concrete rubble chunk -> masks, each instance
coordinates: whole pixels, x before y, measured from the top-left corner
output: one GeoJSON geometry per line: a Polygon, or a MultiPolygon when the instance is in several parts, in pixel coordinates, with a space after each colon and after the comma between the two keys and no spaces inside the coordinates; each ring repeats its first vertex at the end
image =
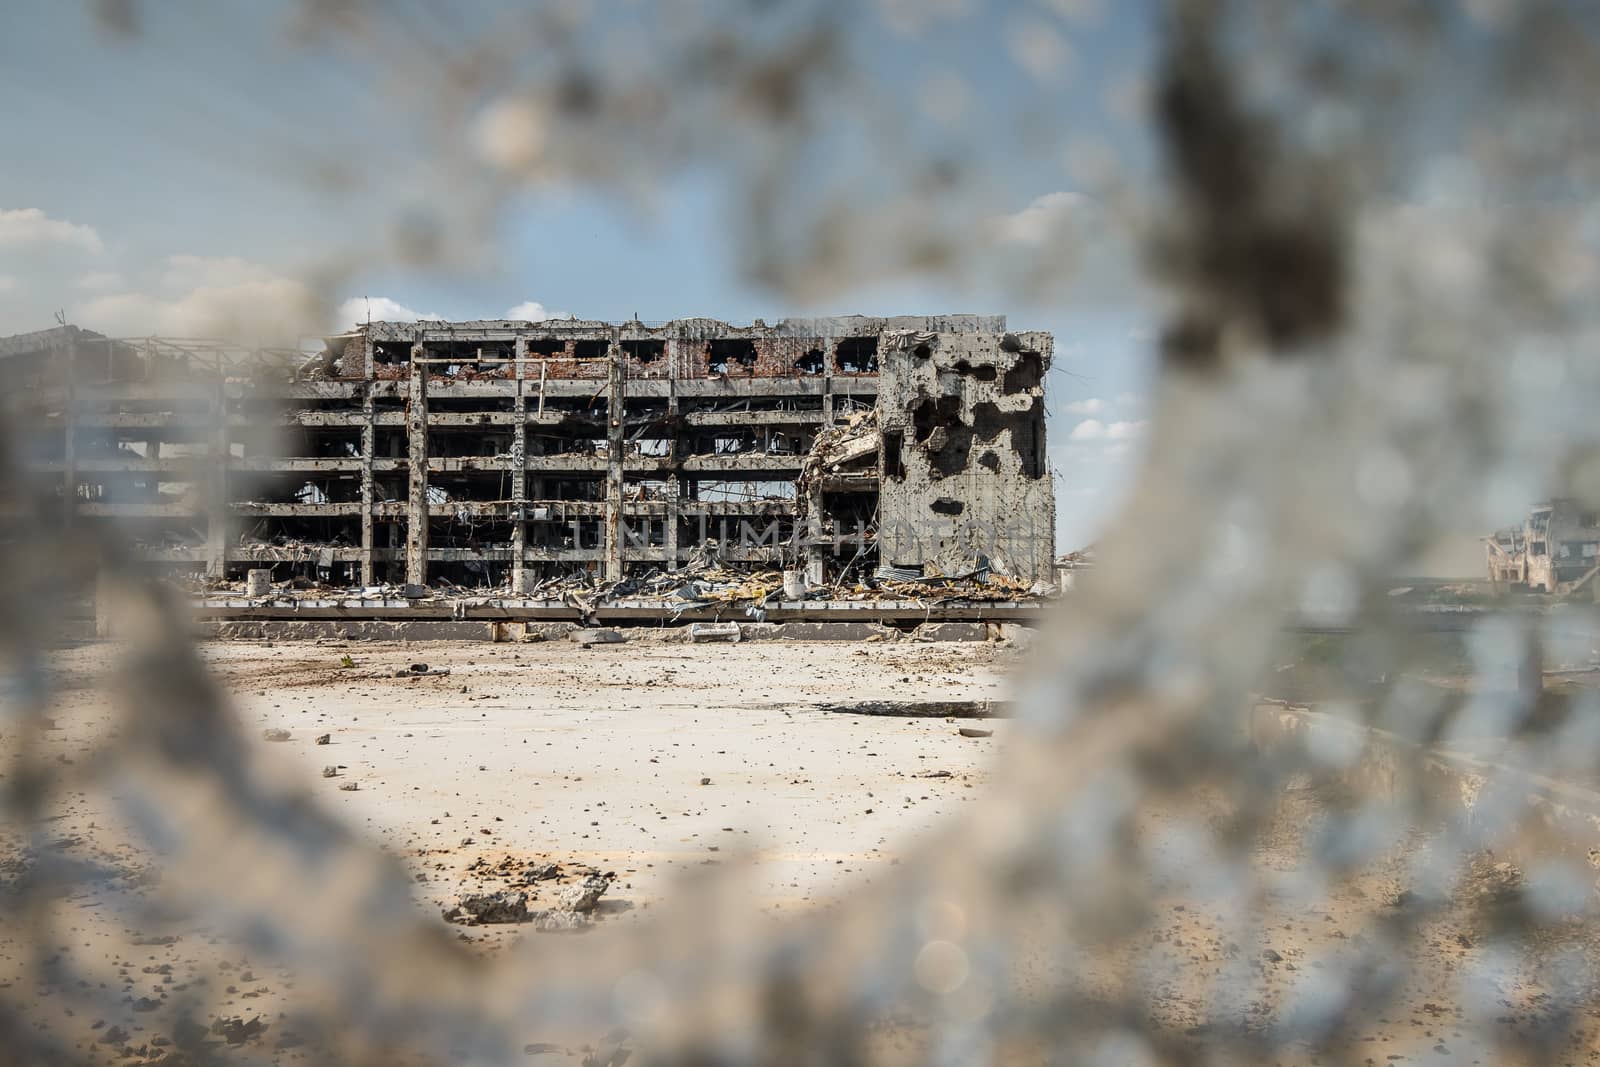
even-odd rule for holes
{"type": "Polygon", "coordinates": [[[501,890],[495,892],[463,895],[455,907],[444,912],[444,918],[448,921],[482,925],[520,923],[528,921],[530,917],[527,894],[512,890],[501,890]]]}
{"type": "Polygon", "coordinates": [[[215,1019],[211,1027],[212,1033],[223,1038],[228,1045],[240,1045],[260,1035],[267,1027],[258,1016],[247,1021],[239,1016],[215,1019]]]}
{"type": "Polygon", "coordinates": [[[548,862],[529,865],[522,876],[525,883],[533,883],[553,879],[560,876],[561,870],[559,863],[548,862]]]}
{"type": "Polygon", "coordinates": [[[690,639],[694,642],[725,641],[736,643],[742,639],[740,624],[732,622],[726,623],[695,623],[690,626],[690,639]]]}
{"type": "Polygon", "coordinates": [[[285,742],[291,739],[291,735],[289,730],[281,728],[268,728],[262,731],[263,739],[270,742],[285,742]]]}
{"type": "Polygon", "coordinates": [[[588,913],[595,909],[600,899],[610,887],[610,880],[600,874],[590,874],[580,882],[563,887],[557,897],[558,905],[561,909],[579,913],[588,913]]]}
{"type": "Polygon", "coordinates": [[[580,646],[586,648],[601,644],[614,644],[623,643],[626,639],[620,630],[612,629],[590,629],[578,629],[572,632],[571,640],[580,646]]]}

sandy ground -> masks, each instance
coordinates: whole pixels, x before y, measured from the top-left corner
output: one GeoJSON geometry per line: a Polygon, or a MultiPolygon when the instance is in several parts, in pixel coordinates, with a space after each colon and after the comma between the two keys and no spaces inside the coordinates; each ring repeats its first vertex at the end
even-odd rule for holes
{"type": "Polygon", "coordinates": [[[581,649],[565,641],[522,645],[308,646],[212,645],[206,651],[254,732],[286,728],[291,739],[269,747],[286,774],[315,782],[351,821],[426,869],[423,893],[443,905],[473,859],[533,853],[618,873],[616,896],[643,907],[666,891],[673,874],[737,849],[754,853],[766,875],[760,889],[772,907],[794,906],[834,892],[842,878],[871,878],[905,843],[972,798],[1006,723],[976,724],[998,730],[994,739],[962,738],[957,721],[839,714],[818,706],[839,701],[984,699],[1002,695],[1004,653],[983,644],[617,644],[581,649]],[[419,662],[449,675],[393,676],[419,662]],[[342,769],[337,779],[316,779],[330,763],[342,769]],[[348,651],[356,666],[339,666],[348,651]]]}
{"type": "MultiPolygon", "coordinates": [[[[1016,651],[993,645],[907,643],[690,645],[642,642],[581,649],[571,644],[212,643],[203,649],[275,778],[311,792],[412,869],[420,914],[486,952],[535,933],[526,925],[452,926],[438,916],[464,891],[500,885],[480,867],[557,862],[564,878],[530,887],[543,908],[587,869],[614,874],[596,922],[633,924],[672,890],[676,876],[745,852],[755,855],[759,903],[779,914],[820,906],[858,881],[879,879],[910,843],[980,796],[1008,722],[838,714],[821,704],[873,700],[965,700],[1001,697],[1016,651]],[[993,738],[961,737],[961,726],[993,728],[993,738]],[[287,741],[263,740],[266,730],[287,731],[287,741]]],[[[1175,893],[1148,925],[1136,952],[1100,962],[1109,988],[1129,973],[1151,988],[1152,1023],[1203,1045],[1215,1010],[1266,1028],[1398,913],[1421,838],[1415,835],[1309,908],[1294,889],[1305,870],[1303,831],[1315,823],[1319,800],[1310,790],[1289,790],[1276,826],[1257,843],[1252,866],[1281,876],[1284,895],[1262,900],[1259,943],[1235,944],[1222,928],[1228,902],[1175,893]]],[[[222,1014],[266,1024],[230,1046],[226,1026],[202,1039],[223,1056],[252,1051],[280,1063],[309,1062],[280,1011],[298,976],[259,964],[237,946],[196,931],[156,934],[104,909],[94,885],[61,903],[51,966],[23,957],[21,927],[0,923],[0,992],[28,1005],[30,1025],[63,1034],[78,1056],[105,1063],[162,1062],[174,1037],[152,1021],[184,992],[203,988],[222,1014]],[[119,992],[120,1010],[91,1020],[73,1013],[69,984],[94,981],[119,992]]],[[[1482,856],[1456,901],[1422,925],[1414,968],[1349,1042],[1349,1063],[1493,1063],[1464,1041],[1478,1012],[1496,1012],[1510,1031],[1534,1026],[1556,1008],[1558,937],[1529,952],[1495,943],[1480,921],[1483,904],[1521,876],[1482,856]],[[1495,987],[1465,1000],[1459,979],[1476,961],[1501,960],[1495,987]]],[[[118,813],[85,796],[50,814],[49,832],[69,854],[106,862],[127,889],[154,865],[148,853],[120,833],[118,813]]],[[[44,744],[57,761],[76,760],[108,719],[102,700],[90,689],[64,692],[44,744]]],[[[1213,797],[1179,812],[1147,812],[1148,829],[1223,816],[1213,797]]],[[[89,645],[63,654],[57,668],[68,678],[104,665],[113,650],[89,645]]],[[[1580,949],[1580,980],[1594,984],[1594,931],[1582,926],[1564,932],[1580,949]]],[[[1600,1063],[1588,1040],[1553,1051],[1546,1062],[1600,1063]]],[[[23,870],[21,842],[7,834],[0,881],[23,870]]],[[[1279,1049],[1281,1063],[1318,1062],[1302,1047],[1279,1049]]],[[[1574,982],[1570,955],[1560,982],[1574,982]]]]}

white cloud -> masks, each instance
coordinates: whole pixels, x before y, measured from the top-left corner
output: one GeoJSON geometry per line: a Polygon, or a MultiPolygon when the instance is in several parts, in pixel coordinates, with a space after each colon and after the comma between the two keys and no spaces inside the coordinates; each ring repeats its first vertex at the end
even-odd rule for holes
{"type": "Polygon", "coordinates": [[[52,218],[36,207],[19,209],[0,209],[0,247],[26,247],[42,245],[68,245],[96,254],[105,250],[100,237],[93,227],[52,218]]]}
{"type": "Polygon", "coordinates": [[[1102,399],[1093,397],[1067,403],[1064,409],[1067,413],[1075,415],[1096,415],[1104,410],[1105,403],[1102,399]]]}
{"type": "Polygon", "coordinates": [[[1098,419],[1090,418],[1078,423],[1069,434],[1069,440],[1076,441],[1085,441],[1100,440],[1105,436],[1106,430],[1105,424],[1098,419]]]}
{"type": "Polygon", "coordinates": [[[95,271],[81,275],[74,283],[76,288],[88,291],[109,291],[123,287],[124,283],[122,275],[113,271],[95,271]]]}
{"type": "Polygon", "coordinates": [[[75,309],[72,318],[80,325],[116,336],[160,335],[222,338],[243,343],[291,343],[320,330],[319,303],[307,285],[289,278],[271,277],[262,280],[198,286],[174,295],[128,292],[97,297],[75,309]]]}
{"type": "Polygon", "coordinates": [[[176,291],[204,287],[227,287],[268,283],[280,279],[280,275],[273,269],[238,256],[212,257],[189,254],[178,254],[167,257],[159,283],[170,290],[176,291]]]}
{"type": "Polygon", "coordinates": [[[1112,441],[1125,441],[1139,437],[1144,431],[1147,425],[1146,421],[1118,421],[1107,424],[1097,419],[1089,418],[1079,423],[1069,434],[1069,440],[1080,442],[1105,440],[1112,441]]]}
{"type": "Polygon", "coordinates": [[[1089,207],[1091,202],[1081,194],[1069,191],[1059,191],[1040,196],[1016,213],[1000,217],[996,222],[996,229],[1001,240],[1009,243],[1040,244],[1078,217],[1089,207]]]}
{"type": "Polygon", "coordinates": [[[424,320],[442,320],[442,316],[434,313],[421,313],[383,296],[370,297],[352,297],[341,303],[337,311],[337,329],[347,329],[370,321],[409,322],[424,320]]]}
{"type": "Polygon", "coordinates": [[[571,313],[550,310],[537,301],[527,301],[510,308],[506,313],[506,318],[512,320],[523,320],[533,322],[538,322],[556,319],[573,319],[571,313]]]}
{"type": "Polygon", "coordinates": [[[324,331],[327,324],[325,307],[306,283],[277,273],[273,268],[236,256],[214,257],[180,253],[163,259],[148,288],[128,288],[122,275],[108,271],[87,273],[76,279],[75,286],[96,295],[72,310],[73,321],[91,329],[122,336],[159,335],[219,338],[243,343],[289,344],[324,331]]]}

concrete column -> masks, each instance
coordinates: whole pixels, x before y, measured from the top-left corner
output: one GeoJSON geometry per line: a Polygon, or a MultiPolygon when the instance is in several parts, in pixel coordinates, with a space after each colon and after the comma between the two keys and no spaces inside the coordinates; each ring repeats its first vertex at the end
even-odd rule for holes
{"type": "Polygon", "coordinates": [[[823,528],[823,493],[819,480],[809,487],[806,502],[807,511],[803,533],[806,544],[804,559],[807,582],[814,587],[826,584],[826,555],[822,548],[823,528]]]}
{"type": "Polygon", "coordinates": [[[210,455],[206,473],[207,527],[207,544],[206,577],[219,579],[225,575],[228,522],[227,466],[229,457],[226,394],[225,384],[219,381],[216,385],[212,402],[210,455]]]}
{"type": "Polygon", "coordinates": [[[77,472],[76,378],[78,349],[75,336],[68,343],[64,373],[64,404],[62,416],[64,436],[62,500],[62,521],[64,527],[71,527],[75,516],[76,506],[77,472]]]}
{"type": "MultiPolygon", "coordinates": [[[[679,566],[680,487],[675,467],[668,474],[665,480],[665,490],[667,501],[664,536],[665,561],[669,570],[676,570],[679,566]]],[[[674,437],[669,444],[669,448],[674,455],[673,463],[675,464],[676,441],[674,437]]]]}
{"type": "MultiPolygon", "coordinates": [[[[805,530],[800,531],[806,542],[804,560],[807,582],[812,586],[824,586],[826,573],[826,555],[822,547],[823,523],[823,494],[820,482],[814,482],[810,488],[806,502],[807,510],[805,530]]],[[[821,404],[822,420],[819,426],[819,433],[834,426],[833,374],[834,340],[828,339],[823,342],[824,362],[821,404]]]]}
{"type": "Polygon", "coordinates": [[[679,566],[680,485],[678,471],[679,461],[679,409],[677,387],[680,372],[679,341],[671,338],[667,343],[668,383],[667,412],[668,442],[667,464],[668,472],[665,479],[666,511],[664,536],[665,562],[669,570],[677,570],[679,566]]]}
{"type": "Polygon", "coordinates": [[[609,445],[606,472],[606,501],[604,525],[605,556],[605,579],[613,581],[623,578],[622,498],[625,439],[626,367],[616,330],[613,330],[609,353],[608,439],[609,445]]]}
{"type": "Polygon", "coordinates": [[[425,358],[423,346],[419,343],[413,346],[406,422],[409,452],[409,487],[406,544],[406,580],[408,584],[427,585],[428,521],[428,418],[426,396],[426,366],[421,361],[425,358]]]}
{"type": "Polygon", "coordinates": [[[374,582],[373,550],[374,534],[373,510],[375,499],[373,460],[375,452],[375,404],[373,394],[374,382],[369,378],[364,384],[362,408],[363,414],[360,449],[362,462],[360,474],[361,484],[361,548],[360,581],[363,586],[371,586],[374,582]]]}
{"type": "Polygon", "coordinates": [[[526,339],[519,336],[515,342],[515,362],[514,431],[510,442],[511,460],[511,491],[513,506],[512,540],[513,556],[511,588],[513,594],[522,594],[528,588],[525,567],[526,535],[525,509],[527,501],[526,426],[527,402],[524,360],[526,352],[526,339]]]}

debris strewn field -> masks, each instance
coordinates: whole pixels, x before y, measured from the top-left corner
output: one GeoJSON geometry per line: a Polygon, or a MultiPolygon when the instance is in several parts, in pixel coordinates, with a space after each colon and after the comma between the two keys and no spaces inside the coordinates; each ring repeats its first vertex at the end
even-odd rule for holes
{"type": "MultiPolygon", "coordinates": [[[[1019,653],[998,643],[665,643],[639,635],[580,651],[567,642],[523,644],[210,643],[204,652],[234,697],[247,736],[276,779],[307,792],[400,860],[414,880],[416,915],[477,952],[495,954],[519,938],[584,937],[595,926],[637,924],[697,871],[752,860],[751,892],[774,917],[818,908],[887,873],[915,840],[981,797],[996,750],[1019,724],[1006,719],[1004,675],[1019,653]],[[974,727],[974,706],[996,714],[974,727]]],[[[202,928],[172,928],[111,911],[94,888],[61,903],[64,971],[121,986],[125,1011],[99,1020],[60,1015],[57,991],[0,942],[0,981],[37,981],[37,1023],[93,1046],[106,1062],[162,1062],[174,1047],[259,1048],[287,1062],[304,1055],[290,1015],[296,978],[202,928]],[[222,994],[209,1030],[171,1034],[154,1022],[173,1000],[200,989],[222,994]]],[[[1305,834],[1323,801],[1310,789],[1290,787],[1277,826],[1259,840],[1251,863],[1277,876],[1260,904],[1259,943],[1233,942],[1220,921],[1230,904],[1200,888],[1175,891],[1140,951],[1152,974],[1165,975],[1154,1024],[1202,1044],[1211,1024],[1208,1005],[1194,995],[1227,972],[1247,975],[1249,1027],[1269,1027],[1294,1001],[1301,984],[1408,904],[1418,836],[1400,840],[1388,856],[1308,911],[1300,897],[1305,834]]],[[[1453,902],[1426,921],[1418,970],[1359,1040],[1364,1056],[1440,1059],[1455,1050],[1462,1022],[1430,1007],[1455,1004],[1455,974],[1474,954],[1497,950],[1477,920],[1486,900],[1498,907],[1518,893],[1522,872],[1495,856],[1481,856],[1453,902]]],[[[160,882],[160,861],[132,840],[117,813],[76,803],[55,814],[52,849],[106,870],[106,895],[160,882]]],[[[44,741],[61,762],[82,759],[109,715],[93,691],[63,693],[44,741]]],[[[1508,1020],[1533,1020],[1547,994],[1534,952],[1505,969],[1497,997],[1508,1020]]],[[[1198,797],[1178,811],[1147,810],[1152,840],[1227,814],[1223,797],[1198,797]]],[[[39,847],[6,837],[0,883],[30,876],[39,847]]],[[[115,652],[104,645],[65,652],[61,669],[88,674],[115,652]]],[[[1053,965],[1019,960],[1019,981],[1053,965]]],[[[1128,961],[1085,961],[1111,977],[1128,961]]]]}

